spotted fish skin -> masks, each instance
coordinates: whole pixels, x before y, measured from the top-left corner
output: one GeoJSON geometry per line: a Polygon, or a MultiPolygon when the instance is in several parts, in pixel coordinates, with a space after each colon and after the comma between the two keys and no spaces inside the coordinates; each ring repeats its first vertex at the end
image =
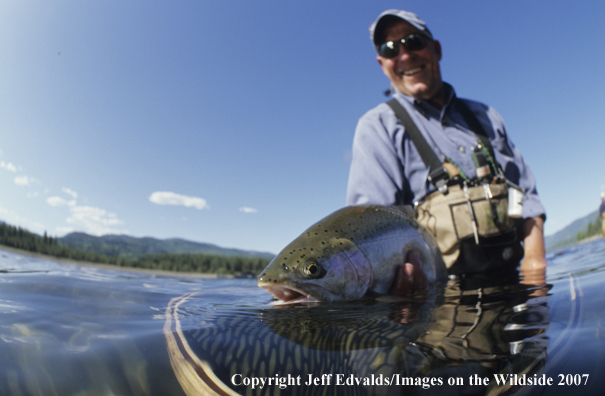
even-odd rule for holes
{"type": "Polygon", "coordinates": [[[323,301],[356,300],[370,293],[379,295],[388,293],[397,271],[404,261],[409,251],[414,250],[419,252],[425,274],[429,283],[444,279],[446,275],[446,269],[437,246],[431,235],[415,221],[413,213],[409,208],[403,207],[368,205],[346,207],[335,212],[311,226],[277,255],[258,278],[258,286],[267,290],[283,303],[323,301]]]}

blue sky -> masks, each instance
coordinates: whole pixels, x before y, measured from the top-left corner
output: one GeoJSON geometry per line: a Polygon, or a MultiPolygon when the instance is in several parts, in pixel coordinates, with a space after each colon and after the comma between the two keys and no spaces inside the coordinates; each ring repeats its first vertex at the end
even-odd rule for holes
{"type": "Polygon", "coordinates": [[[224,246],[276,253],[311,224],[344,205],[352,137],[358,117],[387,98],[381,93],[390,86],[376,62],[367,27],[386,8],[402,8],[418,13],[443,46],[442,75],[460,95],[493,105],[505,118],[511,139],[521,150],[537,178],[539,193],[548,213],[547,236],[598,207],[604,186],[602,151],[605,146],[605,53],[603,49],[605,1],[376,1],[288,1],[280,0],[234,1],[22,1],[0,1],[0,219],[35,232],[61,236],[73,230],[94,234],[117,233],[162,238],[177,237],[224,246]]]}

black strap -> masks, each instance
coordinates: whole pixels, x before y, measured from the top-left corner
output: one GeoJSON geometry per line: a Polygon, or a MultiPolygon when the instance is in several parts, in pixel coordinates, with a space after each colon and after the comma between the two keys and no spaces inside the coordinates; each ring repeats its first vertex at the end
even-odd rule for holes
{"type": "Polygon", "coordinates": [[[477,137],[488,150],[490,154],[495,161],[494,151],[488,136],[475,114],[474,114],[462,99],[456,98],[455,102],[461,114],[468,126],[471,131],[474,132],[477,137]]]}
{"type": "Polygon", "coordinates": [[[395,98],[387,102],[397,117],[401,122],[420,155],[426,167],[430,170],[429,179],[440,192],[447,193],[447,183],[449,180],[449,175],[445,169],[442,162],[437,156],[417,127],[404,107],[395,98]]]}
{"type": "MultiPolygon", "coordinates": [[[[420,155],[426,167],[430,169],[429,179],[441,193],[447,193],[447,183],[449,180],[449,176],[442,163],[419,130],[407,111],[399,102],[394,98],[387,103],[401,122],[420,155]]],[[[494,151],[488,136],[476,116],[461,99],[456,98],[455,103],[469,128],[477,137],[488,150],[493,159],[495,160],[494,151]]]]}

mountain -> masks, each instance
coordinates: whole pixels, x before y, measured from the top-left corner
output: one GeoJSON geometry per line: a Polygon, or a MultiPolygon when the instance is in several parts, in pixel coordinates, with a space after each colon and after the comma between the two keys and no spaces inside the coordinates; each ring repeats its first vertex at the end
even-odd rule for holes
{"type": "Polygon", "coordinates": [[[94,236],[79,232],[74,232],[58,239],[60,244],[71,248],[115,257],[134,258],[147,254],[160,254],[199,253],[213,255],[258,257],[272,259],[274,254],[266,252],[251,251],[227,248],[223,248],[213,244],[201,243],[176,238],[162,240],[149,237],[138,238],[125,235],[105,235],[100,237],[94,236]]]}
{"type": "MultiPolygon", "coordinates": [[[[74,232],[58,239],[60,244],[71,248],[115,257],[134,258],[147,254],[189,253],[187,254],[197,253],[226,256],[238,256],[257,257],[271,259],[275,256],[273,253],[244,250],[220,247],[212,244],[195,242],[177,238],[161,240],[149,237],[138,238],[125,235],[106,235],[98,237],[79,232],[74,232]]],[[[586,216],[576,220],[555,234],[545,237],[546,250],[550,250],[570,245],[576,243],[576,234],[581,231],[586,231],[589,224],[598,218],[598,209],[586,216]]]]}
{"type": "Polygon", "coordinates": [[[570,245],[576,243],[576,234],[581,231],[586,231],[589,224],[598,219],[599,215],[598,210],[595,211],[582,218],[576,220],[558,232],[550,236],[545,237],[545,241],[546,249],[549,250],[570,245]]]}

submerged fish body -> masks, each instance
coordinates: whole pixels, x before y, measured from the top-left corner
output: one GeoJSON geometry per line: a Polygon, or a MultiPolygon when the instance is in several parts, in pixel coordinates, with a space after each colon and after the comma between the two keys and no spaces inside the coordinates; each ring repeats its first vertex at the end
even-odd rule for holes
{"type": "Polygon", "coordinates": [[[413,212],[404,207],[364,205],[346,207],[335,212],[310,227],[277,255],[258,278],[258,286],[265,289],[283,303],[322,301],[355,300],[370,294],[387,294],[399,268],[403,264],[408,252],[414,250],[419,252],[423,268],[429,283],[445,278],[446,269],[437,246],[431,235],[414,220],[413,212]]]}

